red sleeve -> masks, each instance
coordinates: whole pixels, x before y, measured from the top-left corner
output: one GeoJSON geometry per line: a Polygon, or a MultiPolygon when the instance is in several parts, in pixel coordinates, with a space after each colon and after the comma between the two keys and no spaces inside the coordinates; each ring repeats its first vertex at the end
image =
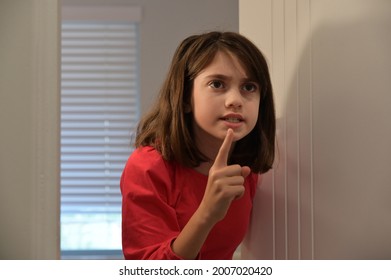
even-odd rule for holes
{"type": "Polygon", "coordinates": [[[145,147],[136,150],[129,159],[126,165],[121,178],[122,206],[122,241],[123,251],[125,259],[158,259],[162,260],[177,259],[182,259],[174,253],[171,248],[171,244],[180,232],[174,207],[176,199],[175,187],[172,181],[173,175],[169,165],[155,150],[149,147],[145,147]]]}

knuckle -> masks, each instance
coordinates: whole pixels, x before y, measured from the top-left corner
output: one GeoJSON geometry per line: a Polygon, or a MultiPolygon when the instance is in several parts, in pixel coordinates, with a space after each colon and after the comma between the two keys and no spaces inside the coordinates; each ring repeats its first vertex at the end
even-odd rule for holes
{"type": "Polygon", "coordinates": [[[221,178],[219,178],[215,180],[215,184],[216,186],[219,191],[223,191],[224,189],[225,184],[226,186],[225,182],[226,181],[221,178]]]}
{"type": "Polygon", "coordinates": [[[243,176],[238,176],[238,181],[240,185],[244,184],[245,179],[244,178],[243,176]]]}
{"type": "Polygon", "coordinates": [[[231,167],[233,171],[241,173],[241,166],[238,164],[233,164],[235,165],[231,165],[231,167]]]}

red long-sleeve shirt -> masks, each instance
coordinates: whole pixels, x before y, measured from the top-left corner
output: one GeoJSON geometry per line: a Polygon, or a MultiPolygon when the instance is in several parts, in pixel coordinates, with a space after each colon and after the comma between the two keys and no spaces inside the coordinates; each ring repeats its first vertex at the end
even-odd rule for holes
{"type": "MultiPolygon", "coordinates": [[[[203,197],[207,183],[208,177],[190,168],[186,168],[174,162],[165,161],[160,154],[153,147],[140,147],[130,156],[121,177],[122,207],[122,241],[124,257],[128,259],[181,259],[171,250],[171,243],[176,238],[198,207],[203,197]]],[[[209,234],[198,256],[199,259],[232,259],[233,253],[241,242],[248,228],[252,206],[252,202],[255,192],[258,175],[253,173],[245,179],[245,192],[242,198],[233,201],[224,219],[216,224],[209,234]]]]}

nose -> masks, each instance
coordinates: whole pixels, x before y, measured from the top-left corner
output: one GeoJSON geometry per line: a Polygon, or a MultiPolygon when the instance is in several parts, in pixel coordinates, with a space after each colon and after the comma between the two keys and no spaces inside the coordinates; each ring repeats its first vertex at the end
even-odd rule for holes
{"type": "Polygon", "coordinates": [[[227,108],[241,108],[243,104],[243,101],[241,93],[239,89],[231,89],[230,91],[226,92],[226,96],[225,105],[227,108]]]}

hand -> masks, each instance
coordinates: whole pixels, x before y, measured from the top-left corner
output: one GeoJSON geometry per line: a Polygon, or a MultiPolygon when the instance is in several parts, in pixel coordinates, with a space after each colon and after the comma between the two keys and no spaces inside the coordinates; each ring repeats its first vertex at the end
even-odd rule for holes
{"type": "Polygon", "coordinates": [[[213,164],[209,171],[209,176],[207,185],[203,199],[198,210],[202,212],[206,220],[212,223],[216,223],[224,218],[233,200],[237,199],[243,196],[245,189],[243,184],[245,179],[251,172],[250,168],[246,166],[242,167],[239,165],[227,165],[228,158],[234,135],[232,129],[228,129],[226,136],[221,146],[213,164]]]}
{"type": "Polygon", "coordinates": [[[233,130],[229,129],[217,155],[214,163],[209,171],[209,176],[204,196],[199,207],[171,245],[173,252],[185,259],[194,259],[201,249],[210,231],[216,223],[224,218],[233,200],[239,198],[243,195],[245,190],[243,184],[245,179],[251,172],[249,166],[242,167],[239,165],[227,165],[230,150],[233,140],[233,130]]]}

